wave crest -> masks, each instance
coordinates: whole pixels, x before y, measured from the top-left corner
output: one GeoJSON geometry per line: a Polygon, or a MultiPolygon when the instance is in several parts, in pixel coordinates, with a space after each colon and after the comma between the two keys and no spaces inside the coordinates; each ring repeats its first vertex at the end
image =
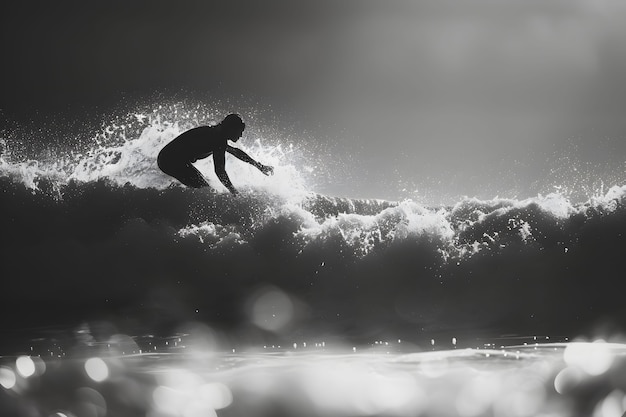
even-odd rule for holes
{"type": "MultiPolygon", "coordinates": [[[[82,152],[73,147],[54,149],[32,158],[18,158],[7,141],[3,141],[4,152],[0,158],[0,175],[12,183],[3,182],[6,189],[22,186],[39,196],[49,195],[61,207],[75,204],[78,210],[100,212],[93,202],[111,210],[113,200],[120,205],[114,211],[121,219],[137,217],[171,225],[181,239],[197,238],[200,243],[213,248],[229,243],[247,244],[276,224],[283,224],[278,240],[292,242],[301,252],[314,245],[340,241],[353,256],[360,257],[382,252],[402,242],[427,241],[429,250],[434,250],[445,260],[462,261],[481,253],[498,253],[508,249],[555,244],[567,247],[575,237],[578,227],[590,218],[623,211],[626,186],[614,186],[605,191],[601,188],[585,202],[575,204],[561,191],[524,199],[495,198],[488,200],[465,198],[451,206],[429,207],[412,200],[398,202],[331,197],[315,193],[308,184],[307,175],[315,171],[292,143],[273,137],[267,137],[252,126],[240,146],[253,157],[275,167],[275,174],[268,178],[249,165],[237,161],[227,162],[231,180],[243,191],[239,197],[231,197],[213,174],[212,158],[201,160],[196,165],[205,174],[213,190],[187,190],[156,167],[156,158],[161,148],[183,131],[196,125],[215,123],[215,112],[183,105],[172,105],[150,111],[130,113],[110,123],[94,135],[82,152]],[[90,195],[94,202],[81,199],[80,195],[90,195]],[[122,195],[128,202],[119,201],[122,195]]],[[[5,204],[23,205],[24,201],[12,201],[5,204]]]]}

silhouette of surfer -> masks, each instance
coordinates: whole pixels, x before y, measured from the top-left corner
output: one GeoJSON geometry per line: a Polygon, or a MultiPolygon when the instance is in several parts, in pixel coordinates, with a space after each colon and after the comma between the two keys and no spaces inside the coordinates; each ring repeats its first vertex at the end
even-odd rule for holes
{"type": "Polygon", "coordinates": [[[229,114],[223,121],[214,126],[202,126],[190,129],[178,136],[164,147],[159,153],[157,163],[160,169],[165,173],[175,178],[188,187],[198,188],[210,186],[203,175],[191,164],[198,160],[213,155],[215,173],[223,185],[233,194],[238,193],[230,180],[225,168],[225,153],[227,152],[241,160],[254,166],[266,175],[273,175],[273,167],[257,162],[243,151],[228,144],[228,139],[236,143],[240,138],[245,128],[245,124],[238,114],[229,114]]]}

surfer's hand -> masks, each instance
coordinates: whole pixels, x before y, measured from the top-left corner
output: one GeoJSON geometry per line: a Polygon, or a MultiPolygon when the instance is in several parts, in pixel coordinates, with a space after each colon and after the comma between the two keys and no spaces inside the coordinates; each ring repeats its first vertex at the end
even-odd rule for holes
{"type": "Polygon", "coordinates": [[[265,165],[261,165],[259,169],[266,175],[269,176],[269,175],[273,175],[274,171],[274,168],[271,166],[265,165]]]}

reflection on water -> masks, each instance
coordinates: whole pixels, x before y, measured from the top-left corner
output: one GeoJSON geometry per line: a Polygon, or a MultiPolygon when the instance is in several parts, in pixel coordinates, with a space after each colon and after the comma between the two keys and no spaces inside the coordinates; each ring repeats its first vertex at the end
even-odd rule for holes
{"type": "Polygon", "coordinates": [[[133,337],[116,335],[103,342],[91,341],[65,351],[52,342],[46,351],[42,339],[29,355],[4,356],[0,360],[0,411],[10,416],[99,417],[111,416],[186,417],[381,416],[409,417],[422,416],[501,417],[559,416],[621,417],[626,409],[626,344],[539,337],[474,341],[474,347],[456,337],[444,342],[430,339],[424,349],[401,340],[375,341],[367,346],[352,346],[323,341],[302,341],[280,347],[276,345],[220,350],[212,332],[198,334],[180,334],[166,338],[151,336],[133,337]]]}

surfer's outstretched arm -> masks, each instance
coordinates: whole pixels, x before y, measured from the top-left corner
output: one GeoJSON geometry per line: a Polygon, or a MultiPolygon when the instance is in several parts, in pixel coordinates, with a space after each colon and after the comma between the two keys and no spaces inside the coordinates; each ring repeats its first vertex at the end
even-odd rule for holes
{"type": "Polygon", "coordinates": [[[213,156],[215,169],[215,173],[223,185],[233,194],[238,194],[238,191],[234,187],[228,176],[225,169],[225,152],[214,152],[213,156]]]}
{"type": "Polygon", "coordinates": [[[227,145],[226,151],[228,152],[242,161],[250,164],[254,166],[266,175],[272,175],[274,170],[273,171],[273,167],[266,165],[260,163],[256,161],[243,151],[237,148],[227,145]]]}

